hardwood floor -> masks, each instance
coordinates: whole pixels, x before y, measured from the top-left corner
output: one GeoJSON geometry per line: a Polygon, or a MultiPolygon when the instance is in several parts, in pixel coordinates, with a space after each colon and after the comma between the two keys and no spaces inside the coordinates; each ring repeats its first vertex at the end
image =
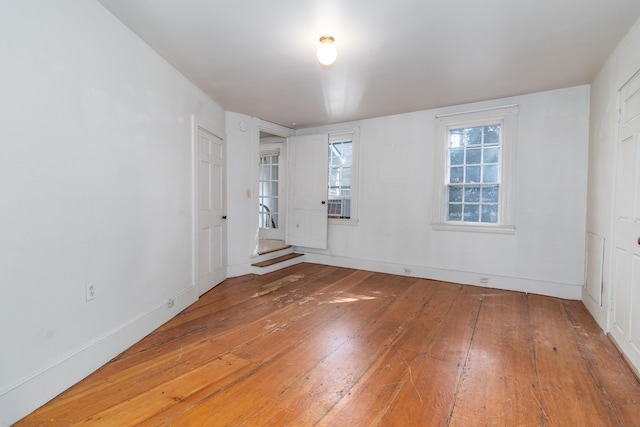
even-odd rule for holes
{"type": "Polygon", "coordinates": [[[262,276],[251,275],[230,279],[217,286],[189,308],[80,383],[16,424],[17,426],[128,425],[163,426],[365,426],[488,426],[640,426],[640,385],[580,302],[355,270],[304,263],[262,276]]]}

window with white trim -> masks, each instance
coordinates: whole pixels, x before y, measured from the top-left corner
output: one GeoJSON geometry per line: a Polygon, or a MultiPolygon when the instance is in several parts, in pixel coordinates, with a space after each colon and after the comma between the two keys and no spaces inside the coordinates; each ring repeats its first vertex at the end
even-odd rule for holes
{"type": "Polygon", "coordinates": [[[518,106],[509,106],[478,111],[437,116],[438,124],[438,148],[439,154],[436,158],[436,181],[440,187],[436,194],[435,206],[436,210],[433,225],[435,229],[461,229],[473,231],[511,232],[515,229],[513,203],[516,124],[518,106]]]}
{"type": "Polygon", "coordinates": [[[328,178],[328,218],[331,219],[341,220],[341,222],[355,222],[356,218],[356,200],[355,196],[357,191],[357,156],[359,129],[354,130],[356,131],[343,133],[334,133],[329,135],[328,178]]]}

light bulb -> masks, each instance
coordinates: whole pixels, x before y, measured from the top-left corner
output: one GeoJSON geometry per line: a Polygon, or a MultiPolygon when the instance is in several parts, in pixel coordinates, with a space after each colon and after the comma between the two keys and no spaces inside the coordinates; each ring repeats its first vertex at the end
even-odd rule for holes
{"type": "Polygon", "coordinates": [[[320,45],[317,50],[317,57],[320,63],[326,66],[330,66],[335,62],[337,55],[337,50],[334,44],[335,39],[331,36],[322,36],[320,39],[320,45]]]}

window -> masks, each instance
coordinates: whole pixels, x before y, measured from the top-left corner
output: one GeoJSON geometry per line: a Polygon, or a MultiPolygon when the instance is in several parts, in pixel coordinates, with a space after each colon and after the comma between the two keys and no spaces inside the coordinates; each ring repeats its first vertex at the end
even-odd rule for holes
{"type": "Polygon", "coordinates": [[[355,200],[357,169],[357,145],[359,133],[356,129],[354,132],[335,134],[330,134],[329,141],[328,170],[328,217],[331,219],[346,220],[355,220],[355,200]]]}
{"type": "Polygon", "coordinates": [[[436,192],[436,220],[433,224],[435,229],[462,229],[473,231],[514,232],[513,211],[514,165],[517,106],[506,107],[466,113],[438,116],[438,145],[442,155],[436,157],[437,182],[441,185],[441,190],[436,192]]]}
{"type": "Polygon", "coordinates": [[[260,156],[259,173],[259,227],[263,229],[277,229],[279,226],[279,164],[280,155],[279,148],[270,152],[261,152],[260,156]]]}

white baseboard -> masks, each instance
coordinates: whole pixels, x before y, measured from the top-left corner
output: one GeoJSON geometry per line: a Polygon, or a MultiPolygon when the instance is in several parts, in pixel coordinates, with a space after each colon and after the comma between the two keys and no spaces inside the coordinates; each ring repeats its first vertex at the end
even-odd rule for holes
{"type": "Polygon", "coordinates": [[[237,264],[232,266],[228,266],[227,269],[227,277],[230,278],[236,277],[248,274],[251,274],[251,263],[249,262],[245,262],[247,263],[237,264]]]}
{"type": "Polygon", "coordinates": [[[196,288],[191,286],[173,297],[174,305],[171,307],[165,302],[134,318],[99,337],[47,367],[0,391],[0,426],[8,426],[22,418],[30,413],[101,367],[113,358],[140,340],[161,325],[175,316],[198,299],[196,288]]]}
{"type": "Polygon", "coordinates": [[[585,306],[598,325],[604,330],[602,331],[608,331],[606,311],[606,308],[598,304],[598,302],[593,299],[586,290],[586,288],[583,288],[582,301],[585,306]]]}
{"type": "Polygon", "coordinates": [[[305,253],[305,262],[360,269],[378,272],[400,275],[464,284],[480,286],[490,288],[523,292],[551,296],[566,299],[581,300],[582,285],[546,281],[534,279],[513,277],[461,271],[410,265],[404,265],[382,261],[378,261],[327,255],[304,251],[302,247],[295,250],[305,253]]]}

